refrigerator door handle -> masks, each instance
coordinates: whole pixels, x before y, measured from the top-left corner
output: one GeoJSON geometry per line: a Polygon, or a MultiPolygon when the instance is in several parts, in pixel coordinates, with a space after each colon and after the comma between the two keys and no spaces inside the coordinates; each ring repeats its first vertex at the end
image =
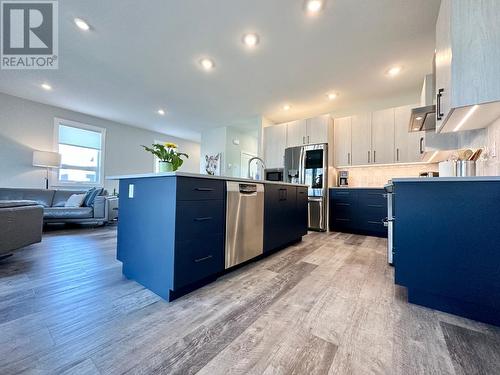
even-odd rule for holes
{"type": "Polygon", "coordinates": [[[304,148],[301,148],[300,152],[299,167],[299,183],[304,184],[305,182],[305,156],[306,152],[304,148]]]}

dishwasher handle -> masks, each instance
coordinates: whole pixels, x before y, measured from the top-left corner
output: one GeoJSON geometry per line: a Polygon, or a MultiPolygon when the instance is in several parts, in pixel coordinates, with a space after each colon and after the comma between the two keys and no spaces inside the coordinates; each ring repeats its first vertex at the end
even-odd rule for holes
{"type": "Polygon", "coordinates": [[[257,185],[253,184],[240,184],[239,186],[239,190],[240,194],[249,195],[256,195],[257,193],[257,185]]]}

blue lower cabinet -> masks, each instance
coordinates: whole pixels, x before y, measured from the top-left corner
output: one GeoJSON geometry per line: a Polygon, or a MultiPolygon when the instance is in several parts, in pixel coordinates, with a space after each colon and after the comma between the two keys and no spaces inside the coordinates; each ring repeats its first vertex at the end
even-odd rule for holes
{"type": "MultiPolygon", "coordinates": [[[[225,272],[225,225],[226,217],[225,180],[174,176],[156,176],[149,178],[124,179],[120,181],[120,191],[125,192],[120,203],[120,219],[118,225],[118,249],[119,259],[123,264],[123,275],[136,281],[168,301],[175,299],[215,279],[225,272]],[[132,197],[127,196],[127,191],[134,191],[132,197]]],[[[276,250],[302,238],[307,232],[307,188],[277,184],[265,184],[265,204],[264,243],[265,251],[276,250]]]]}
{"type": "Polygon", "coordinates": [[[293,242],[299,241],[303,235],[307,234],[307,227],[308,203],[307,188],[275,184],[266,184],[264,198],[264,253],[269,252],[283,247],[293,242]]]}
{"type": "Polygon", "coordinates": [[[387,230],[383,223],[387,215],[387,204],[384,189],[355,189],[341,188],[339,189],[330,189],[329,194],[329,210],[330,230],[335,231],[376,236],[383,237],[387,237],[387,230]]]}
{"type": "Polygon", "coordinates": [[[500,221],[498,217],[500,210],[500,182],[476,181],[441,181],[432,178],[433,182],[394,182],[394,253],[395,283],[408,288],[408,301],[417,304],[488,323],[500,326],[500,221]]]}
{"type": "Polygon", "coordinates": [[[211,276],[216,276],[224,270],[224,236],[222,232],[217,234],[195,238],[188,240],[176,242],[175,249],[174,281],[173,290],[177,290],[204,279],[211,276]]]}

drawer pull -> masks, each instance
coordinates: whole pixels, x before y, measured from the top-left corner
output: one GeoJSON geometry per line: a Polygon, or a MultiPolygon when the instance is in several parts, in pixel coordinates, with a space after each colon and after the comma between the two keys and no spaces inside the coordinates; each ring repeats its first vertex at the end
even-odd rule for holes
{"type": "Polygon", "coordinates": [[[368,221],[369,224],[374,224],[383,225],[383,221],[368,221]]]}
{"type": "Polygon", "coordinates": [[[215,190],[213,188],[209,188],[199,187],[200,188],[195,188],[196,191],[206,192],[213,191],[215,190]]]}
{"type": "Polygon", "coordinates": [[[199,258],[194,260],[195,263],[199,263],[210,259],[214,257],[211,255],[201,258],[199,258]]]}
{"type": "Polygon", "coordinates": [[[379,205],[369,204],[368,207],[383,208],[384,206],[383,205],[379,205]]]}
{"type": "Polygon", "coordinates": [[[212,217],[198,217],[200,218],[196,218],[193,220],[198,222],[211,220],[214,218],[212,217]]]}
{"type": "Polygon", "coordinates": [[[338,202],[334,204],[337,206],[349,206],[352,204],[348,203],[340,203],[338,202]]]}
{"type": "Polygon", "coordinates": [[[340,218],[335,218],[336,221],[346,222],[350,222],[352,220],[348,219],[340,218]]]}

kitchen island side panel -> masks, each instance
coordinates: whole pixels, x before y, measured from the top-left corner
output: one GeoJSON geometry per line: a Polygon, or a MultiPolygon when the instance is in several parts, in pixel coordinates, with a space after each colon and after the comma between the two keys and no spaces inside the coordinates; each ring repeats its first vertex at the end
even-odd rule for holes
{"type": "Polygon", "coordinates": [[[500,324],[500,181],[471,181],[455,182],[437,181],[435,182],[394,182],[395,202],[394,243],[395,255],[394,259],[396,283],[408,288],[409,301],[429,307],[494,324],[500,324]]]}
{"type": "Polygon", "coordinates": [[[118,227],[118,240],[117,257],[123,264],[123,273],[126,277],[137,281],[163,298],[168,299],[173,283],[176,201],[176,177],[171,177],[157,178],[127,179],[120,180],[120,203],[118,227]],[[133,188],[133,198],[131,193],[133,188]]]}

